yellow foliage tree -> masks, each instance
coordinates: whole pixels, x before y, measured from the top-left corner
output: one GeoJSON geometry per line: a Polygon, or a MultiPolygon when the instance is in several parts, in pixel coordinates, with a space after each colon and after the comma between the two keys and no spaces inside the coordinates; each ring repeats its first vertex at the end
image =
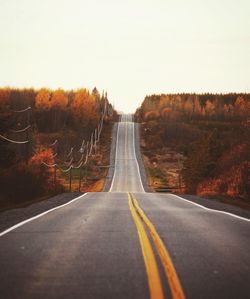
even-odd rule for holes
{"type": "Polygon", "coordinates": [[[63,110],[66,110],[68,103],[68,97],[64,91],[65,90],[59,89],[58,89],[53,92],[51,100],[51,107],[54,108],[59,108],[63,110]]]}
{"type": "Polygon", "coordinates": [[[41,110],[49,110],[51,107],[51,100],[50,102],[51,97],[50,92],[49,90],[45,88],[41,88],[38,93],[35,99],[35,105],[36,109],[41,110]]]}
{"type": "Polygon", "coordinates": [[[96,101],[95,96],[91,94],[85,89],[79,89],[75,94],[73,102],[71,106],[73,113],[74,116],[77,120],[78,121],[84,125],[88,125],[88,124],[98,120],[98,115],[96,109],[96,101]]]}

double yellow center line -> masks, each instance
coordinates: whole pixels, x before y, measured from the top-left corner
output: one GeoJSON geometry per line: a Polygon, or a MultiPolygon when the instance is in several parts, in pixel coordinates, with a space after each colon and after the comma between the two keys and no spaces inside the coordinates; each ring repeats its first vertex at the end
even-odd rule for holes
{"type": "Polygon", "coordinates": [[[173,299],[186,299],[179,279],[169,254],[164,244],[158,234],[155,228],[143,211],[140,207],[134,195],[129,193],[128,192],[128,197],[130,210],[138,232],[141,247],[144,259],[148,280],[150,295],[150,299],[165,299],[164,295],[160,277],[156,261],[153,250],[144,227],[144,224],[151,236],[159,256],[164,269],[165,274],[168,282],[173,299]]]}

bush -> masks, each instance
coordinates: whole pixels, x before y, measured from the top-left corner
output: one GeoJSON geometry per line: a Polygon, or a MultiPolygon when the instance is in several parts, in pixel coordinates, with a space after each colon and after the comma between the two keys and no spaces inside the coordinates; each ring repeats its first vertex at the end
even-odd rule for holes
{"type": "Polygon", "coordinates": [[[197,190],[197,194],[203,196],[208,195],[210,196],[215,195],[219,195],[233,197],[239,197],[249,201],[250,195],[250,183],[249,176],[250,162],[245,161],[236,166],[233,166],[230,170],[215,178],[211,179],[207,181],[204,181],[198,185],[197,190]]]}
{"type": "MultiPolygon", "coordinates": [[[[54,181],[54,167],[49,167],[43,164],[43,162],[44,162],[49,165],[54,165],[55,162],[53,157],[53,153],[52,149],[46,149],[41,148],[37,152],[30,160],[28,165],[29,167],[30,172],[33,178],[33,183],[35,187],[40,194],[49,194],[49,193],[54,191],[55,190],[54,181]]],[[[57,184],[56,189],[58,189],[62,188],[62,187],[57,179],[57,184]]]]}
{"type": "MultiPolygon", "coordinates": [[[[53,168],[49,168],[41,163],[44,161],[49,164],[53,164],[54,162],[52,150],[48,149],[49,150],[39,150],[29,161],[28,165],[23,162],[19,162],[19,163],[1,171],[1,175],[0,184],[1,192],[4,198],[8,199],[14,202],[18,202],[22,200],[27,200],[32,199],[36,197],[45,195],[55,191],[55,188],[53,178],[53,168]]],[[[57,181],[56,191],[63,191],[62,185],[57,181]]]]}

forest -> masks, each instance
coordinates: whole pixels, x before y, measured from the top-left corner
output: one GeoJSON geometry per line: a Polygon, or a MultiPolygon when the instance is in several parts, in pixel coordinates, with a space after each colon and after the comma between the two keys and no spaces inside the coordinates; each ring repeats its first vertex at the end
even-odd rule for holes
{"type": "Polygon", "coordinates": [[[108,164],[110,140],[112,125],[117,118],[117,113],[109,102],[107,93],[100,94],[96,87],[91,91],[84,88],[76,90],[66,91],[62,89],[52,90],[45,88],[38,90],[30,89],[0,88],[0,191],[0,208],[4,209],[10,205],[17,205],[27,201],[52,195],[65,191],[84,191],[92,187],[101,189],[106,169],[98,167],[103,164],[108,164]]]}
{"type": "Polygon", "coordinates": [[[237,200],[250,201],[250,162],[249,158],[250,148],[250,94],[240,94],[232,93],[230,94],[166,94],[146,96],[141,106],[136,112],[135,117],[137,121],[141,122],[141,146],[148,175],[152,182],[152,188],[156,190],[159,186],[153,184],[158,178],[159,184],[173,190],[178,193],[185,193],[217,198],[226,198],[237,200]]]}

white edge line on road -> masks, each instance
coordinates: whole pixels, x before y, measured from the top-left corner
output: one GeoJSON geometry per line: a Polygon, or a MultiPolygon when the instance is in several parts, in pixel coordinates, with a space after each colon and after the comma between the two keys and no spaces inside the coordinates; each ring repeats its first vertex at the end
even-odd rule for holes
{"type": "Polygon", "coordinates": [[[115,164],[113,176],[111,184],[109,191],[110,193],[112,190],[113,186],[116,173],[117,157],[118,140],[119,132],[121,118],[120,121],[118,123],[116,138],[116,144],[115,159],[115,164]]]}
{"type": "Polygon", "coordinates": [[[219,210],[208,208],[204,206],[191,201],[174,194],[168,194],[170,195],[178,198],[189,203],[190,203],[203,209],[217,213],[219,213],[231,216],[239,219],[242,220],[249,222],[250,222],[250,219],[239,216],[231,213],[219,210]]]}
{"type": "Polygon", "coordinates": [[[141,175],[139,167],[139,165],[136,154],[135,147],[135,124],[133,120],[132,119],[133,129],[133,146],[135,158],[138,171],[138,175],[139,175],[141,186],[144,193],[145,193],[145,190],[142,183],[141,175]]]}
{"type": "Polygon", "coordinates": [[[7,229],[0,233],[0,237],[4,235],[21,226],[25,224],[43,216],[55,210],[59,209],[68,205],[74,202],[87,195],[89,193],[86,193],[66,203],[51,209],[39,214],[35,216],[25,220],[7,229]]]}

